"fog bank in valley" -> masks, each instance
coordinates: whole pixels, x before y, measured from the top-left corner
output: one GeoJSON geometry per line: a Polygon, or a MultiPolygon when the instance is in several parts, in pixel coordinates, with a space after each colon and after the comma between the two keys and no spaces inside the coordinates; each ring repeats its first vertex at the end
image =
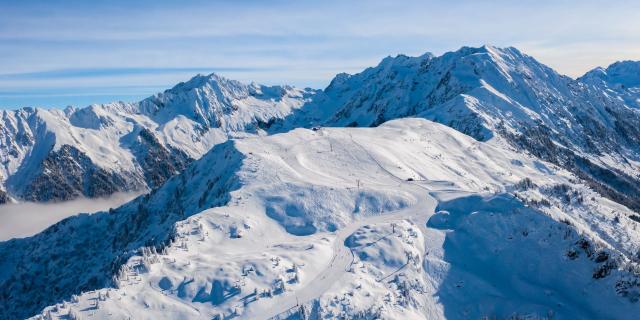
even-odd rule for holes
{"type": "Polygon", "coordinates": [[[62,202],[46,204],[32,203],[28,202],[24,203],[8,204],[0,206],[0,241],[31,236],[64,219],[64,218],[82,213],[91,213],[106,210],[110,208],[117,207],[137,197],[141,193],[118,193],[107,198],[87,199],[85,198],[62,202]]]}

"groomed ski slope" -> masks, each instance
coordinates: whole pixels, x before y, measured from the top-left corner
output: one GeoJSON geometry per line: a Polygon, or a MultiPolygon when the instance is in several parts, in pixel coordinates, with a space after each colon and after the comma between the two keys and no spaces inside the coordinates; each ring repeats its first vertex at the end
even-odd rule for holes
{"type": "MultiPolygon", "coordinates": [[[[228,205],[209,209],[176,223],[177,240],[160,253],[150,252],[131,258],[117,278],[118,287],[88,292],[43,310],[36,318],[129,319],[223,319],[316,318],[453,319],[520,316],[561,319],[591,318],[606,319],[631,319],[640,306],[632,301],[638,289],[632,285],[620,290],[620,279],[630,276],[624,270],[640,239],[628,210],[595,194],[581,185],[567,172],[512,150],[497,138],[481,143],[448,127],[422,119],[393,120],[375,128],[322,128],[318,130],[297,129],[288,133],[235,140],[232,146],[245,156],[237,173],[242,186],[231,193],[228,205]],[[614,260],[619,264],[597,279],[593,271],[614,260]],[[561,184],[581,197],[580,203],[556,191],[561,184]],[[529,206],[517,198],[525,199],[530,205],[545,198],[549,204],[529,206]],[[604,251],[608,259],[595,259],[604,251]]],[[[194,179],[210,179],[209,172],[200,171],[194,179]]]]}

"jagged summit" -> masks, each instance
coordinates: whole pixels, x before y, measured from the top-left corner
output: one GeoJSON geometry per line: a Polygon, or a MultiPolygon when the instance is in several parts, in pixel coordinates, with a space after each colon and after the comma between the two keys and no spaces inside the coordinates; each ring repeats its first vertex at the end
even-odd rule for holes
{"type": "Polygon", "coordinates": [[[140,102],[141,111],[151,116],[156,122],[163,123],[169,122],[179,116],[184,116],[200,124],[205,128],[216,127],[221,127],[225,130],[237,131],[244,130],[244,125],[250,118],[258,116],[260,121],[268,121],[272,117],[276,116],[280,117],[291,111],[288,103],[294,103],[293,100],[300,100],[309,92],[288,86],[267,86],[255,84],[245,84],[235,80],[230,80],[215,73],[207,75],[198,75],[186,82],[181,83],[168,90],[153,96],[140,102]],[[277,109],[271,106],[278,105],[277,109]]]}
{"type": "Polygon", "coordinates": [[[269,95],[274,99],[279,99],[288,92],[296,90],[295,87],[288,85],[280,85],[268,86],[253,82],[246,84],[240,81],[229,79],[217,73],[214,72],[207,75],[199,74],[196,75],[186,82],[181,82],[173,87],[155,95],[150,98],[171,94],[183,94],[190,91],[199,90],[204,90],[208,89],[217,91],[229,99],[241,99],[251,95],[269,95]]]}
{"type": "Polygon", "coordinates": [[[105,195],[92,190],[102,189],[109,193],[158,187],[171,176],[182,170],[187,163],[200,157],[212,147],[232,136],[258,133],[262,126],[290,114],[292,110],[301,106],[313,91],[297,89],[289,86],[266,86],[254,84],[248,85],[213,73],[209,75],[198,75],[165,91],[136,103],[119,102],[91,105],[83,108],[69,107],[63,110],[53,109],[25,108],[13,111],[3,111],[0,123],[0,153],[2,157],[0,168],[0,202],[10,201],[8,194],[17,200],[53,201],[73,199],[79,196],[105,195]],[[66,171],[52,170],[55,166],[75,169],[66,171]],[[38,190],[60,189],[46,195],[38,190]],[[97,173],[101,179],[94,179],[97,173]]]}
{"type": "Polygon", "coordinates": [[[558,87],[566,87],[571,80],[557,73],[514,48],[498,48],[489,45],[477,48],[467,47],[435,57],[430,54],[417,57],[400,56],[386,58],[376,66],[354,75],[338,75],[323,93],[328,97],[321,100],[323,114],[314,115],[320,122],[323,115],[329,116],[324,121],[332,124],[366,126],[377,125],[387,120],[404,116],[422,114],[432,120],[437,118],[442,122],[453,126],[479,139],[489,139],[492,135],[487,131],[497,124],[489,123],[489,118],[479,119],[480,113],[488,112],[492,116],[510,113],[513,119],[501,119],[522,121],[531,120],[532,114],[541,112],[546,106],[538,99],[534,90],[545,91],[548,95],[557,94],[558,87]],[[474,96],[482,106],[470,107],[474,96]],[[333,112],[326,112],[326,104],[334,106],[333,112]],[[473,109],[466,113],[463,109],[473,109]]]}
{"type": "Polygon", "coordinates": [[[228,79],[214,72],[207,75],[205,74],[198,74],[193,77],[189,80],[185,82],[181,82],[176,85],[172,88],[165,91],[189,90],[197,87],[201,87],[209,84],[224,83],[228,83],[232,82],[236,84],[236,85],[240,85],[240,82],[233,80],[228,79]]]}
{"type": "Polygon", "coordinates": [[[207,75],[197,74],[188,81],[179,83],[173,87],[164,91],[164,92],[156,94],[150,98],[163,96],[184,94],[191,91],[213,90],[218,92],[223,96],[229,99],[240,98],[247,96],[246,91],[247,85],[239,81],[226,78],[216,73],[211,73],[207,75]]]}

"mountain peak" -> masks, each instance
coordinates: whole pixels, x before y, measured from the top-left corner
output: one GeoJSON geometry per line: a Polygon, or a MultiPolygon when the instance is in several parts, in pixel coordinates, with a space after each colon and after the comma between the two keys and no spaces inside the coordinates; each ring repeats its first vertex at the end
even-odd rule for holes
{"type": "Polygon", "coordinates": [[[626,60],[624,61],[618,61],[613,63],[606,68],[600,67],[594,68],[578,79],[579,81],[592,84],[600,82],[603,82],[609,85],[618,86],[625,88],[640,87],[640,61],[634,61],[626,60]]]}
{"type": "Polygon", "coordinates": [[[458,49],[459,50],[451,51],[444,54],[453,54],[466,56],[466,55],[487,53],[492,54],[502,54],[513,53],[522,54],[517,48],[513,47],[500,47],[488,44],[485,44],[479,47],[467,46],[463,46],[458,49]]]}
{"type": "Polygon", "coordinates": [[[165,93],[169,92],[173,92],[188,91],[199,88],[210,87],[232,86],[236,87],[241,86],[247,87],[238,81],[228,79],[214,72],[207,75],[199,74],[193,77],[189,80],[185,82],[181,82],[176,85],[172,88],[164,91],[165,93]]]}
{"type": "Polygon", "coordinates": [[[627,60],[627,61],[616,62],[607,69],[609,69],[609,73],[614,81],[624,86],[629,88],[634,87],[640,87],[640,61],[631,61],[627,60]]]}

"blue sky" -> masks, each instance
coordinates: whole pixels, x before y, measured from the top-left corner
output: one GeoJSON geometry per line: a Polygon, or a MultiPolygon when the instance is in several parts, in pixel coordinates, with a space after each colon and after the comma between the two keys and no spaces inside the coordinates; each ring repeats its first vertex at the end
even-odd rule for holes
{"type": "Polygon", "coordinates": [[[590,1],[586,0],[522,1],[226,1],[28,1],[0,0],[0,109],[28,106],[59,107],[70,105],[81,106],[118,100],[135,101],[167,88],[198,73],[217,72],[225,76],[247,82],[254,81],[267,84],[287,84],[323,88],[337,72],[355,72],[378,63],[384,56],[400,54],[419,55],[429,51],[438,54],[465,46],[491,45],[514,46],[563,73],[575,77],[596,66],[605,66],[616,60],[640,60],[640,1],[590,1]]]}

